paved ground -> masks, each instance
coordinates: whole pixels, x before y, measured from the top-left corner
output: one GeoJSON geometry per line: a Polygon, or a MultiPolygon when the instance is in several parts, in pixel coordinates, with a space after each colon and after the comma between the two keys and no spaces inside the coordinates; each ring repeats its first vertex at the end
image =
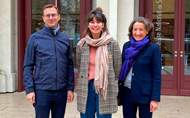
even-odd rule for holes
{"type": "MultiPolygon", "coordinates": [[[[30,103],[26,100],[24,92],[16,92],[12,93],[0,94],[0,118],[35,118],[34,109],[30,103]]],[[[161,96],[161,102],[159,107],[157,111],[155,111],[153,117],[156,118],[190,118],[190,96],[161,96]]],[[[74,102],[67,104],[66,115],[65,113],[65,118],[80,118],[79,112],[77,111],[76,104],[76,99],[74,99],[74,102]]],[[[122,115],[122,109],[120,106],[119,109],[117,113],[113,114],[113,118],[123,118],[122,115]]],[[[75,95],[76,97],[76,92],[75,95]]]]}

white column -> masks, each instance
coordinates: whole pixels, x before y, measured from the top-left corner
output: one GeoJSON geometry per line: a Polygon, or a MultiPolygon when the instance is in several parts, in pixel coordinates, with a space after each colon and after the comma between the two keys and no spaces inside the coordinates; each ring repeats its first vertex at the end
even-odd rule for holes
{"type": "MultiPolygon", "coordinates": [[[[134,0],[119,0],[118,3],[118,25],[117,23],[118,27],[118,42],[120,46],[120,47],[122,51],[123,45],[124,43],[129,40],[128,35],[128,28],[130,24],[134,18],[134,0]]],[[[136,7],[138,7],[137,5],[136,7]]]]}
{"type": "Polygon", "coordinates": [[[103,9],[103,13],[104,13],[107,19],[107,26],[110,34],[116,41],[117,39],[117,14],[118,4],[118,0],[96,0],[96,4],[97,6],[95,7],[101,7],[103,9]]]}
{"type": "Polygon", "coordinates": [[[109,30],[111,37],[112,35],[114,39],[117,40],[117,35],[118,31],[117,26],[118,18],[117,20],[118,14],[118,0],[110,0],[109,7],[110,5],[109,10],[109,20],[108,18],[109,24],[109,30]]]}
{"type": "Polygon", "coordinates": [[[92,0],[92,9],[95,9],[97,6],[97,0],[92,0]]]}
{"type": "Polygon", "coordinates": [[[1,13],[0,28],[0,56],[1,54],[0,63],[0,92],[11,92],[15,91],[16,87],[15,85],[16,81],[17,63],[17,46],[16,22],[14,21],[17,21],[16,16],[17,11],[15,8],[16,4],[16,1],[10,0],[1,0],[0,15],[1,13]]]}
{"type": "MultiPolygon", "coordinates": [[[[108,24],[106,25],[109,26],[109,22],[108,19],[109,21],[109,6],[110,8],[109,3],[110,0],[96,0],[96,7],[94,8],[98,7],[102,8],[103,12],[103,15],[104,13],[107,19],[107,22],[108,24]]],[[[108,28],[109,28],[110,27],[108,27],[108,28]]]]}

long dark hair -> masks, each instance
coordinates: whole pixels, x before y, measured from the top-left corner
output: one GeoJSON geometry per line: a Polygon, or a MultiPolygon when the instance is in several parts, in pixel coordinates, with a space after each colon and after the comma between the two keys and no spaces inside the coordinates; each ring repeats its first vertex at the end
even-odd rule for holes
{"type": "Polygon", "coordinates": [[[152,22],[148,19],[143,17],[138,17],[132,21],[130,25],[128,31],[129,29],[128,37],[129,35],[129,39],[131,39],[132,35],[132,32],[134,23],[139,22],[143,23],[145,26],[145,28],[148,32],[147,36],[148,34],[149,37],[150,42],[152,42],[154,39],[154,26],[152,22]]]}
{"type": "Polygon", "coordinates": [[[102,28],[103,32],[107,32],[108,34],[107,24],[107,20],[105,16],[102,12],[103,12],[101,8],[99,7],[95,8],[97,9],[91,11],[88,15],[86,19],[86,24],[85,29],[83,33],[83,37],[87,36],[85,35],[90,35],[88,36],[92,37],[91,31],[89,30],[88,25],[92,20],[93,22],[93,18],[96,18],[97,21],[104,23],[104,27],[102,28]]]}

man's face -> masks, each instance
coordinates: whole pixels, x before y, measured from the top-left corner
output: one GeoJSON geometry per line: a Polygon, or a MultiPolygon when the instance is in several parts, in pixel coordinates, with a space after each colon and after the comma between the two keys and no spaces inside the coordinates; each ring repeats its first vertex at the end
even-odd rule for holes
{"type": "Polygon", "coordinates": [[[42,15],[43,20],[48,27],[52,29],[56,29],[57,27],[57,25],[60,19],[60,14],[58,14],[56,9],[53,7],[51,8],[46,8],[43,13],[43,17],[42,15]]]}

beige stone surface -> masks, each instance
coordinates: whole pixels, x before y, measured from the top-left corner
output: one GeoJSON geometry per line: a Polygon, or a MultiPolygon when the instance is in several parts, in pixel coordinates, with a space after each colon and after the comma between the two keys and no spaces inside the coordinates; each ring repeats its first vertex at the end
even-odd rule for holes
{"type": "MultiPolygon", "coordinates": [[[[24,92],[16,92],[12,93],[0,94],[0,118],[35,118],[35,114],[34,109],[32,105],[26,98],[24,92]]],[[[190,96],[170,96],[162,95],[161,97],[161,101],[159,104],[159,108],[153,114],[153,118],[189,118],[190,116],[190,96]]],[[[80,118],[80,114],[77,110],[76,97],[76,93],[74,93],[75,97],[74,101],[72,103],[68,103],[67,106],[65,116],[65,118],[80,118]]],[[[122,113],[122,107],[118,107],[118,112],[112,115],[112,118],[123,118],[122,113]]]]}

